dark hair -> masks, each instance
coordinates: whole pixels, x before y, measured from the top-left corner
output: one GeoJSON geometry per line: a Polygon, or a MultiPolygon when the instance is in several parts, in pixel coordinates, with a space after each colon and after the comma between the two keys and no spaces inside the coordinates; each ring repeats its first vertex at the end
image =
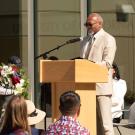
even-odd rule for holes
{"type": "Polygon", "coordinates": [[[59,59],[55,56],[51,56],[47,58],[50,60],[57,60],[59,59]]]}
{"type": "Polygon", "coordinates": [[[10,64],[14,64],[19,67],[23,66],[22,65],[21,59],[17,56],[11,56],[8,60],[9,65],[10,64]]]}
{"type": "Polygon", "coordinates": [[[120,78],[120,74],[119,69],[116,63],[114,62],[112,66],[115,71],[114,75],[113,73],[113,78],[117,79],[118,81],[120,78]]]}
{"type": "Polygon", "coordinates": [[[76,93],[73,91],[69,91],[64,93],[60,96],[60,107],[59,108],[62,114],[65,115],[71,115],[69,116],[75,115],[78,110],[79,110],[80,106],[80,96],[76,93]]]}

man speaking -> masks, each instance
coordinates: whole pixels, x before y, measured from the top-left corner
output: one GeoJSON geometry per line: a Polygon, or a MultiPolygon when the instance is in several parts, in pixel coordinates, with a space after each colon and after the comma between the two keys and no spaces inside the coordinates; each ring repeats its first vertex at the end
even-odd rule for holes
{"type": "Polygon", "coordinates": [[[116,43],[114,37],[109,34],[103,30],[102,25],[103,27],[103,20],[101,16],[99,14],[95,13],[91,13],[88,17],[86,22],[85,25],[87,29],[88,33],[88,35],[82,39],[81,44],[80,57],[86,59],[87,59],[96,63],[102,66],[106,66],[108,69],[108,82],[106,83],[97,83],[96,86],[97,107],[97,119],[99,119],[97,124],[99,125],[99,122],[101,122],[100,125],[104,128],[99,128],[104,130],[99,130],[98,128],[97,133],[100,135],[102,135],[102,131],[104,135],[114,135],[112,120],[111,111],[111,105],[112,85],[112,65],[114,58],[116,50],[116,43]]]}

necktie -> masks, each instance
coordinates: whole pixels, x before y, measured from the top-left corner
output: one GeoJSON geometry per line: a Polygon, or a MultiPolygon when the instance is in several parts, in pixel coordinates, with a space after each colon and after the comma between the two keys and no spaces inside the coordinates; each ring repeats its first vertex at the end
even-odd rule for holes
{"type": "Polygon", "coordinates": [[[87,44],[87,48],[85,54],[85,58],[88,59],[89,54],[91,47],[93,43],[93,41],[94,35],[89,35],[88,40],[86,44],[87,44]]]}

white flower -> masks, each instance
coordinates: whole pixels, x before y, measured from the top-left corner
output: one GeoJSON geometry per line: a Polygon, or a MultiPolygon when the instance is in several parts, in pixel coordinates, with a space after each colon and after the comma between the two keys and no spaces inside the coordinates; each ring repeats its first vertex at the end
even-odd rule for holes
{"type": "Polygon", "coordinates": [[[8,70],[9,67],[6,65],[4,65],[3,68],[3,70],[6,70],[4,71],[8,70]]]}
{"type": "Polygon", "coordinates": [[[2,69],[1,74],[4,78],[5,77],[7,76],[6,72],[3,70],[2,69]]]}
{"type": "Polygon", "coordinates": [[[20,93],[16,90],[14,90],[14,94],[16,95],[20,93]]]}
{"type": "Polygon", "coordinates": [[[20,81],[20,85],[23,86],[25,81],[26,80],[22,79],[20,81]]]}
{"type": "Polygon", "coordinates": [[[22,93],[22,92],[24,88],[23,88],[21,83],[17,83],[16,86],[16,91],[17,89],[18,93],[22,93]]]}
{"type": "Polygon", "coordinates": [[[4,86],[6,85],[2,83],[3,88],[4,86]]]}
{"type": "Polygon", "coordinates": [[[3,65],[3,68],[1,72],[1,74],[3,77],[7,77],[9,74],[13,74],[12,67],[9,67],[5,65],[4,67],[3,65]]]}

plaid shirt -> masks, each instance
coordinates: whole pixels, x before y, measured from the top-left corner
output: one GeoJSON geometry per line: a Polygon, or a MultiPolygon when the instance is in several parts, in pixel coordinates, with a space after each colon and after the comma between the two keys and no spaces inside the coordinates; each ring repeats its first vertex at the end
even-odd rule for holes
{"type": "Polygon", "coordinates": [[[87,131],[89,130],[85,128],[80,125],[79,121],[78,121],[75,119],[71,117],[67,116],[61,116],[61,118],[53,124],[49,126],[45,134],[46,135],[90,135],[89,131],[87,131]]]}

